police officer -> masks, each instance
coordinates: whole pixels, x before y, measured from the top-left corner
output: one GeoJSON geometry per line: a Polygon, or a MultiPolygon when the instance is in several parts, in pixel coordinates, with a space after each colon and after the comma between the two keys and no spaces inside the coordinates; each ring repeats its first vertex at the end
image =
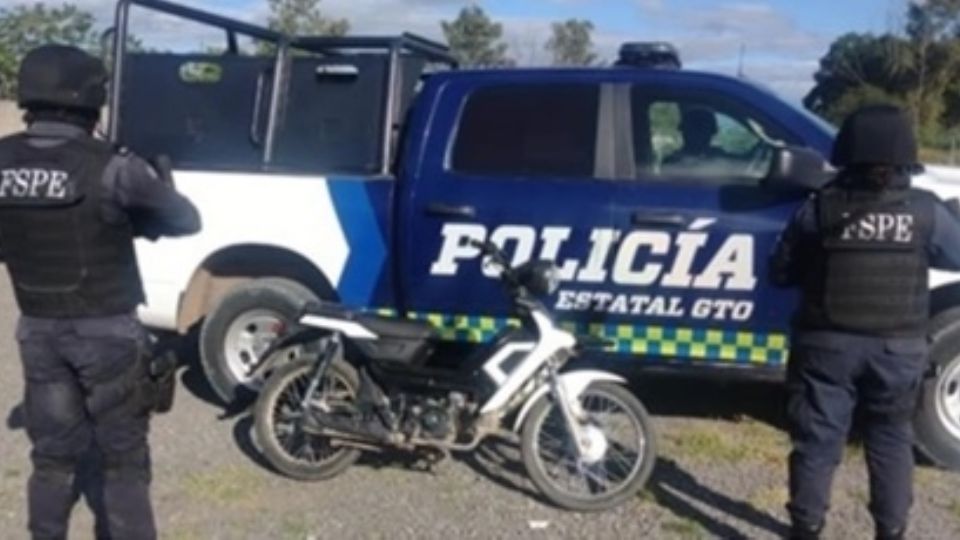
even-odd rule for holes
{"type": "Polygon", "coordinates": [[[912,173],[918,170],[917,147],[910,119],[893,106],[870,106],[857,111],[844,122],[835,144],[832,161],[839,171],[834,180],[802,206],[784,232],[771,261],[772,280],[779,285],[799,285],[803,299],[794,321],[794,333],[788,375],[788,418],[793,447],[789,463],[790,514],[794,539],[818,538],[828,510],[832,476],[841,459],[855,407],[864,412],[864,440],[870,480],[870,508],[878,540],[904,538],[912,502],[913,438],[911,423],[921,379],[927,367],[928,267],[960,270],[960,222],[934,194],[909,187],[912,173]]]}
{"type": "Polygon", "coordinates": [[[22,316],[17,331],[25,378],[24,412],[32,449],[33,471],[28,484],[29,528],[35,539],[64,539],[75,497],[72,479],[79,459],[93,443],[102,457],[104,509],[107,523],[97,523],[98,536],[126,539],[153,539],[156,535],[148,489],[150,471],[147,438],[149,414],[138,390],[146,370],[145,333],[134,314],[144,297],[133,244],[134,236],[178,236],[197,232],[201,226],[196,209],[142,159],[118,150],[92,136],[105,100],[106,71],[100,61],[73,47],[45,46],[28,53],[19,70],[18,104],[26,111],[27,131],[0,140],[0,244],[22,316]]]}

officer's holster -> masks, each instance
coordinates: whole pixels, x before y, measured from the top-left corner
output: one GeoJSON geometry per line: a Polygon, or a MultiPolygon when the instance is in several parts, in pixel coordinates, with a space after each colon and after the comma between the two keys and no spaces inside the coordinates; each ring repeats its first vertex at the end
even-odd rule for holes
{"type": "Polygon", "coordinates": [[[165,413],[171,410],[175,399],[177,358],[174,348],[170,342],[160,339],[154,339],[146,357],[147,367],[141,390],[146,408],[156,413],[165,413]]]}

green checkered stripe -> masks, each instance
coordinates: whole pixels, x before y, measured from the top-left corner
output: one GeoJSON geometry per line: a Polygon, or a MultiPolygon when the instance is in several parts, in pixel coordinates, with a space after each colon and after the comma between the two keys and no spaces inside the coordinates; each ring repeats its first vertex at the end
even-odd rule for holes
{"type": "Polygon", "coordinates": [[[430,313],[407,313],[410,319],[428,322],[437,329],[442,339],[450,341],[458,341],[480,343],[490,341],[499,333],[507,327],[516,327],[520,324],[518,320],[492,317],[463,315],[436,314],[430,313]]]}
{"type": "MultiPolygon", "coordinates": [[[[768,334],[726,330],[649,326],[561,323],[563,328],[576,334],[587,334],[606,339],[612,343],[608,351],[622,354],[740,364],[782,365],[786,362],[788,350],[788,339],[785,334],[775,333],[768,334]]],[[[427,321],[437,329],[442,339],[453,341],[486,342],[490,340],[505,328],[519,325],[519,320],[479,316],[423,313],[409,313],[408,319],[427,321]]],[[[380,310],[379,314],[396,317],[396,311],[380,310]]]]}
{"type": "Polygon", "coordinates": [[[614,345],[610,348],[617,353],[734,363],[776,365],[784,364],[787,358],[788,342],[786,334],[764,334],[740,331],[650,326],[613,325],[591,324],[586,327],[586,333],[610,340],[614,345]]]}

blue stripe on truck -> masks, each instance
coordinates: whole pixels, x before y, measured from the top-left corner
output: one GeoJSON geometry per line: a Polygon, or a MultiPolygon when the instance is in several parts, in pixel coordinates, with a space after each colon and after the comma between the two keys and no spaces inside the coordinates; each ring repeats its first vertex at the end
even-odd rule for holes
{"type": "Polygon", "coordinates": [[[330,192],[337,215],[349,248],[349,256],[339,282],[336,286],[341,302],[349,305],[362,307],[370,305],[387,256],[385,239],[381,230],[364,181],[359,179],[341,179],[331,178],[328,183],[330,192]]]}

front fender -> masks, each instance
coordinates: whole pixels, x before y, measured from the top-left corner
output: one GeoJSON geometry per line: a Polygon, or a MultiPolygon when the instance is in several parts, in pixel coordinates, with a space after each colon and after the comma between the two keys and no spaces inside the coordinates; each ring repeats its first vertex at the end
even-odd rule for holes
{"type": "Polygon", "coordinates": [[[277,339],[266,348],[260,356],[253,370],[253,374],[259,376],[273,368],[279,358],[275,353],[289,347],[305,344],[316,341],[330,334],[327,330],[308,327],[300,327],[298,326],[285,335],[277,339]]]}
{"type": "MultiPolygon", "coordinates": [[[[571,397],[578,398],[591,383],[604,381],[624,384],[627,382],[625,378],[608,372],[596,370],[578,370],[561,374],[559,378],[560,384],[564,385],[565,390],[571,397]]],[[[513,431],[518,433],[523,422],[537,401],[550,391],[549,384],[543,384],[534,391],[532,395],[528,398],[514,420],[513,431]]]]}

